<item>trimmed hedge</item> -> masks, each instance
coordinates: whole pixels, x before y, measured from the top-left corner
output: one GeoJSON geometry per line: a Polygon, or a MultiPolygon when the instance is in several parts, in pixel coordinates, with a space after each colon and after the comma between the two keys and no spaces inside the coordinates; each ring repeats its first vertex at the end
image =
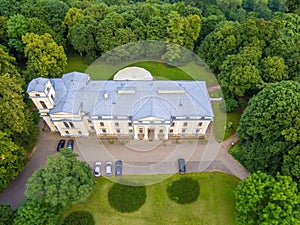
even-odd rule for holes
{"type": "Polygon", "coordinates": [[[109,204],[115,209],[120,212],[125,213],[133,212],[137,210],[145,203],[146,199],[146,190],[145,186],[130,186],[117,183],[113,185],[109,191],[108,196],[109,204]]]}
{"type": "Polygon", "coordinates": [[[170,199],[180,204],[188,204],[196,201],[198,198],[200,191],[200,187],[198,181],[191,178],[181,178],[181,179],[174,181],[170,183],[169,184],[167,188],[167,192],[170,199]]]}
{"type": "Polygon", "coordinates": [[[76,211],[74,212],[73,212],[66,217],[62,225],[95,225],[95,222],[93,216],[90,212],[84,211],[76,211]]]}

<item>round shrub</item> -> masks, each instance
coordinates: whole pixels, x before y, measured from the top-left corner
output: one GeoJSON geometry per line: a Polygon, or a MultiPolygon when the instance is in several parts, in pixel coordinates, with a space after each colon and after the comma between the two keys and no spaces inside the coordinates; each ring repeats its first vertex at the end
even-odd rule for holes
{"type": "Polygon", "coordinates": [[[109,191],[108,195],[108,199],[111,206],[112,207],[118,211],[124,213],[133,212],[137,210],[145,203],[146,199],[146,190],[145,186],[130,186],[117,183],[113,185],[109,191]]]}
{"type": "Polygon", "coordinates": [[[93,216],[90,212],[84,211],[77,211],[73,212],[66,217],[63,223],[63,225],[95,225],[95,222],[93,216]]]}
{"type": "Polygon", "coordinates": [[[180,204],[186,204],[191,203],[196,201],[199,195],[200,189],[199,182],[191,178],[182,178],[180,179],[172,182],[168,185],[167,190],[169,198],[174,201],[180,204]]]}

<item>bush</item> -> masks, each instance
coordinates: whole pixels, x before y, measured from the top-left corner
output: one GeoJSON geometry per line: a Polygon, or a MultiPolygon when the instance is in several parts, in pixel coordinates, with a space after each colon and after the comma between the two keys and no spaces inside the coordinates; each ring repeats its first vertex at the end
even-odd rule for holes
{"type": "Polygon", "coordinates": [[[109,142],[110,144],[114,144],[114,140],[110,139],[109,142]]]}
{"type": "Polygon", "coordinates": [[[9,205],[0,205],[0,225],[12,225],[13,223],[14,213],[9,205]]]}
{"type": "Polygon", "coordinates": [[[73,212],[66,217],[63,223],[63,225],[94,225],[95,223],[93,216],[90,212],[84,211],[77,211],[73,212]]]}
{"type": "Polygon", "coordinates": [[[146,190],[145,186],[129,186],[121,184],[116,183],[109,191],[108,195],[108,199],[111,206],[112,207],[118,211],[123,213],[127,212],[133,212],[137,210],[145,203],[146,199],[146,190]]]}
{"type": "Polygon", "coordinates": [[[225,101],[222,101],[220,105],[220,109],[224,112],[234,112],[238,110],[238,101],[233,98],[225,98],[225,101]]]}
{"type": "Polygon", "coordinates": [[[175,141],[178,143],[176,144],[181,144],[181,140],[179,139],[175,141]]]}
{"type": "Polygon", "coordinates": [[[200,188],[198,181],[195,180],[191,178],[182,178],[180,179],[172,182],[168,185],[167,190],[169,198],[174,201],[180,204],[186,204],[194,202],[198,199],[200,188]]]}

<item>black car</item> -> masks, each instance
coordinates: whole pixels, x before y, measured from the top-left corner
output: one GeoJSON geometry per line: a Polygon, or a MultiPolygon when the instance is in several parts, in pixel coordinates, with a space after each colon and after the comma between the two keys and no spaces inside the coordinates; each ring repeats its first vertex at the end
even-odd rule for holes
{"type": "Polygon", "coordinates": [[[73,150],[74,141],[70,139],[71,140],[68,140],[67,144],[67,148],[71,150],[73,150]]]}
{"type": "Polygon", "coordinates": [[[119,160],[115,162],[115,176],[122,176],[122,162],[123,161],[119,160]]]}
{"type": "Polygon", "coordinates": [[[185,161],[183,158],[179,158],[178,161],[179,172],[180,174],[184,174],[186,172],[185,161]]]}
{"type": "Polygon", "coordinates": [[[65,144],[65,140],[60,140],[57,146],[57,151],[60,151],[61,148],[64,148],[65,144]]]}

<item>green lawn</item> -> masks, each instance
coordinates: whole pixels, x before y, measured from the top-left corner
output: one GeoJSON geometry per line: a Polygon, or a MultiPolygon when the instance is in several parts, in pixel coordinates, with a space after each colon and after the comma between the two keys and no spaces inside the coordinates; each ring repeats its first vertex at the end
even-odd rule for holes
{"type": "MultiPolygon", "coordinates": [[[[61,221],[72,212],[79,210],[87,211],[93,214],[95,221],[97,225],[105,224],[118,225],[128,224],[132,225],[149,224],[204,224],[213,225],[211,224],[229,225],[234,224],[234,207],[235,201],[233,191],[240,180],[229,175],[217,172],[195,173],[182,175],[176,174],[169,179],[157,184],[146,186],[146,199],[144,204],[136,211],[129,213],[123,213],[111,207],[108,198],[108,193],[116,184],[102,177],[97,179],[95,187],[91,195],[85,203],[73,205],[71,208],[62,212],[61,221]],[[174,182],[182,178],[188,178],[198,182],[199,186],[197,190],[199,193],[197,200],[187,204],[180,204],[175,201],[170,199],[168,193],[168,188],[174,182]]],[[[139,176],[139,180],[146,179],[154,176],[139,176]]],[[[165,175],[155,175],[155,177],[163,176],[165,175]]],[[[123,175],[123,178],[128,177],[123,175]]]]}
{"type": "Polygon", "coordinates": [[[67,56],[68,58],[68,64],[66,68],[65,69],[64,73],[72,72],[74,71],[81,72],[85,72],[89,65],[86,63],[84,57],[79,55],[78,53],[72,52],[67,56]]]}
{"type": "Polygon", "coordinates": [[[227,139],[228,138],[235,132],[239,124],[240,116],[241,118],[241,113],[237,112],[226,113],[222,111],[221,111],[219,102],[213,102],[212,105],[215,117],[213,123],[213,130],[215,137],[218,142],[220,142],[227,139]],[[226,122],[233,122],[233,129],[229,131],[227,129],[225,132],[225,128],[226,122]]]}

